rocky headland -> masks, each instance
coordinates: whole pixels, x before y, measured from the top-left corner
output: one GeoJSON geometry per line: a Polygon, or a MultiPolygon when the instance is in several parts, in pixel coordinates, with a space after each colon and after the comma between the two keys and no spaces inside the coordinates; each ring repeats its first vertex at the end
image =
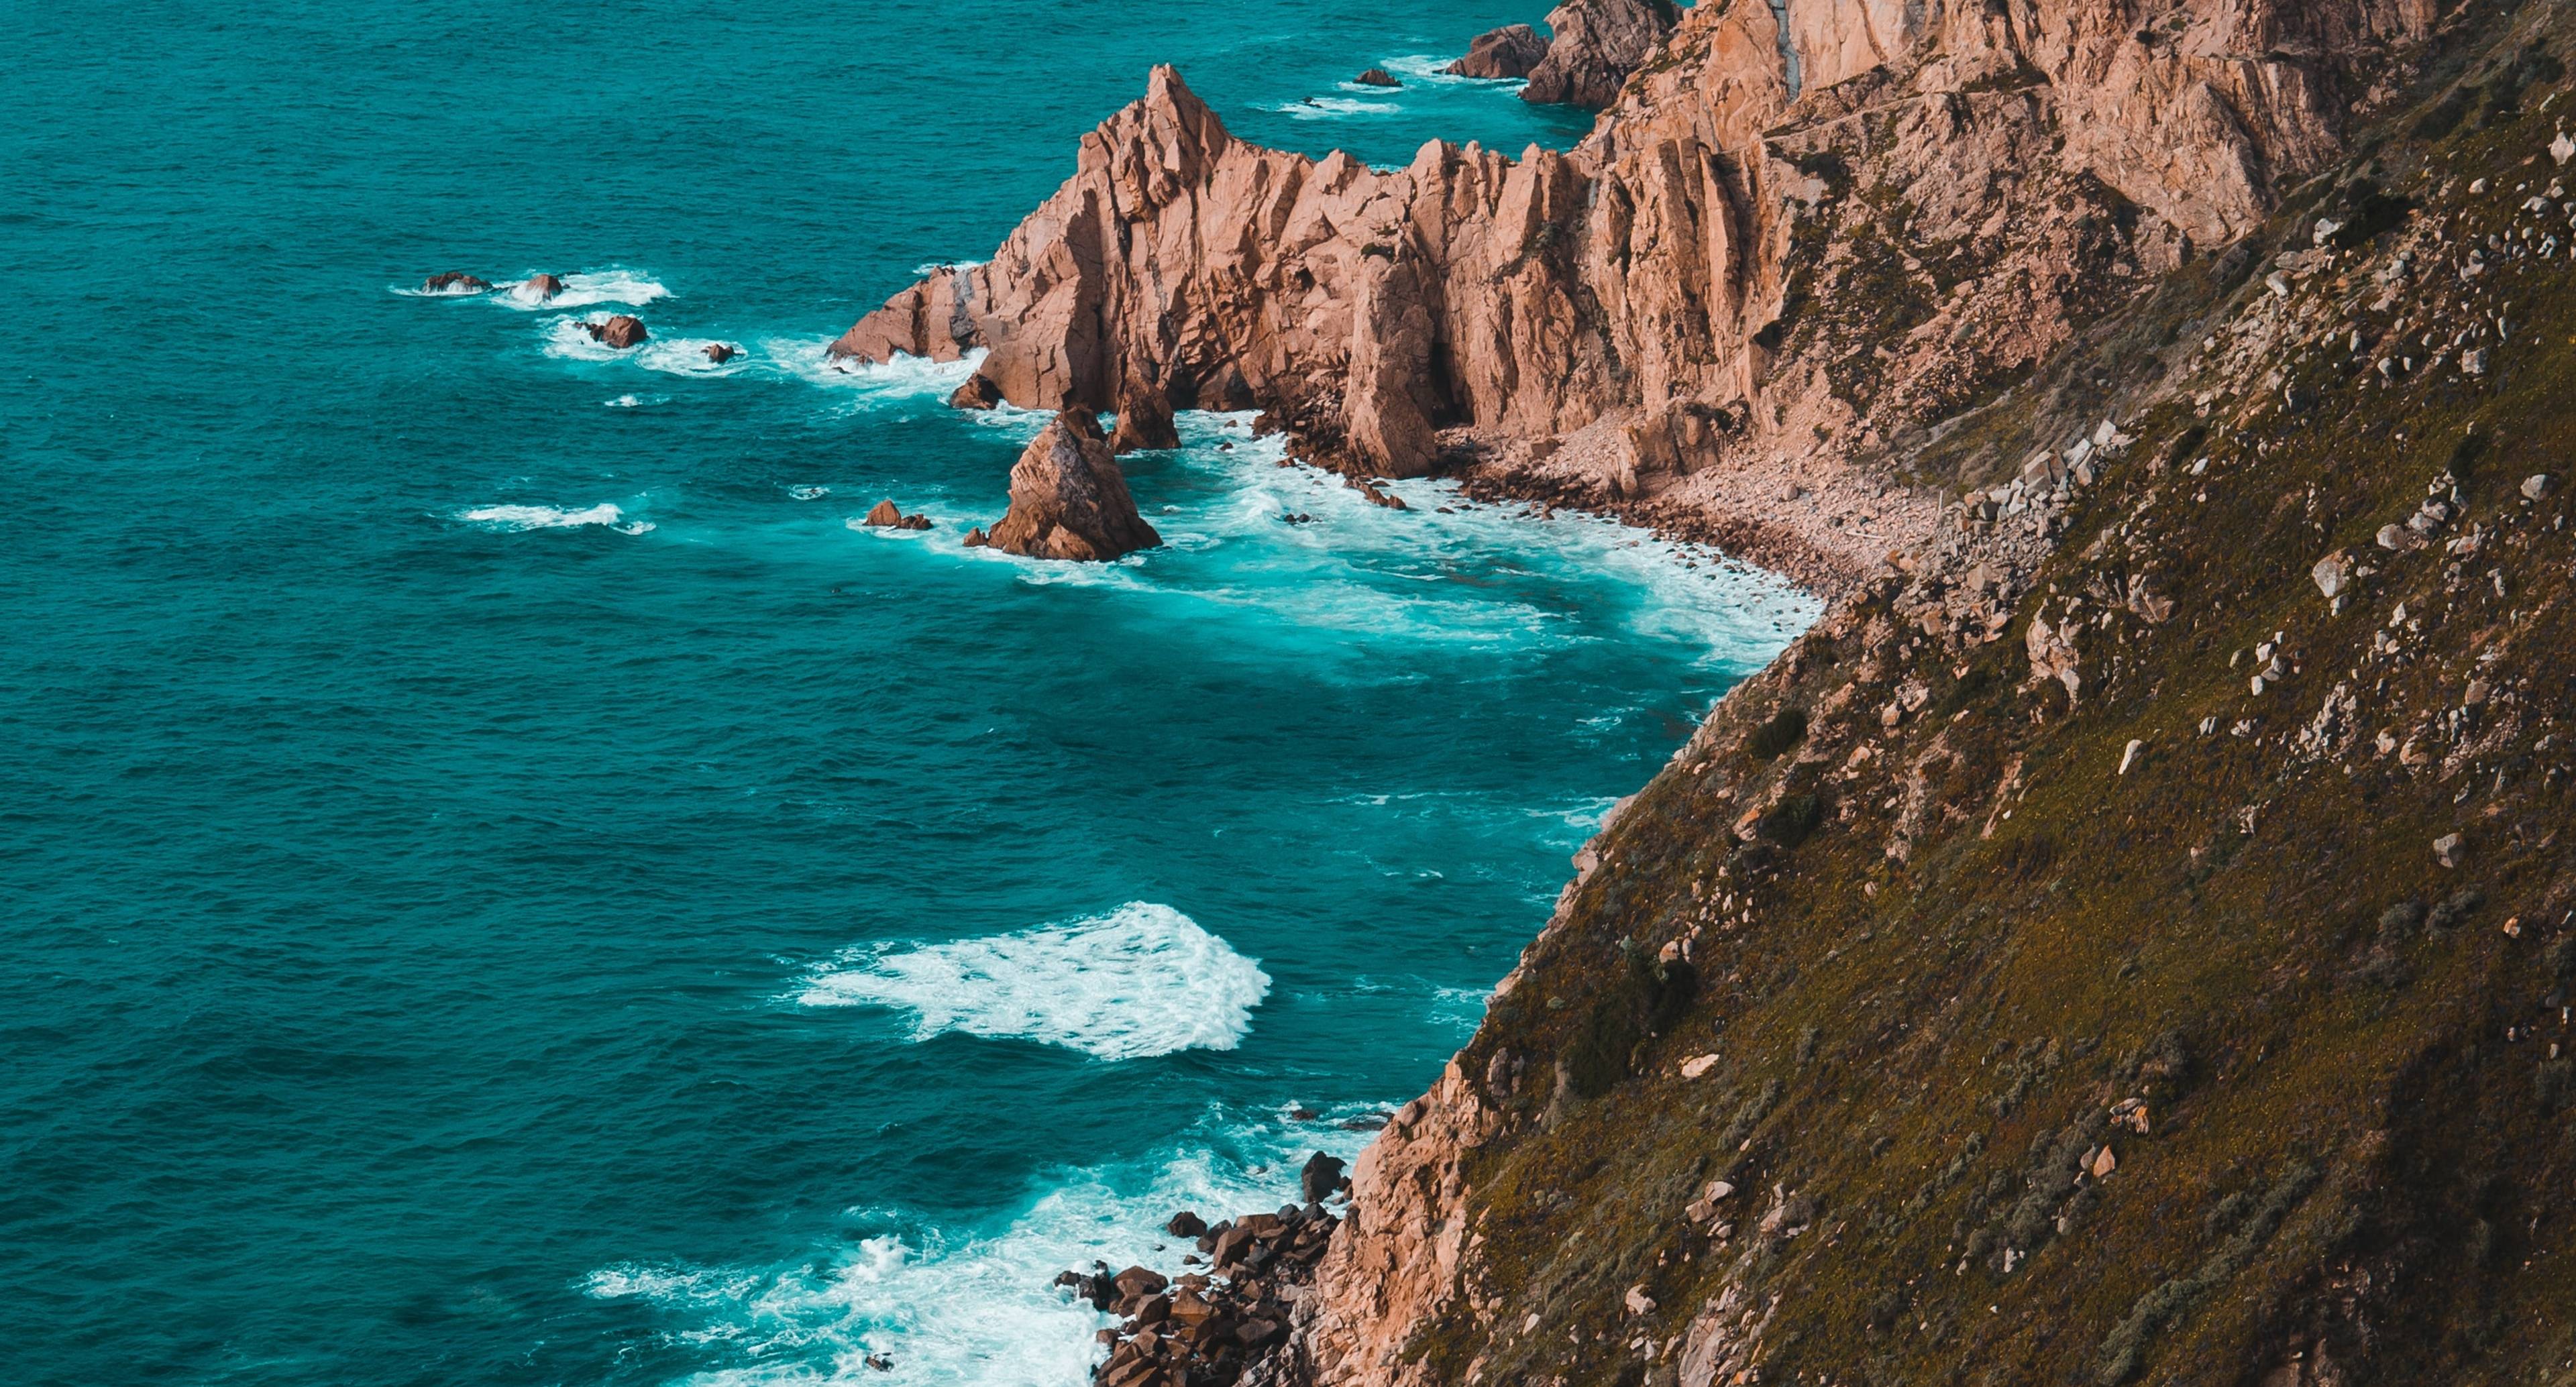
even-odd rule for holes
{"type": "MultiPolygon", "coordinates": [[[[1468,1046],[1357,1160],[1348,1206],[1289,1308],[1288,1333],[1223,1370],[1249,1381],[1322,1384],[2263,1383],[2559,1381],[2576,1349],[2576,893],[2566,720],[2576,701],[2576,544],[2562,498],[2576,448],[2576,209],[2568,75],[2576,14],[2535,0],[2184,0],[2123,4],[1708,3],[1679,13],[1608,93],[1591,136],[1565,154],[1431,144],[1392,172],[1239,142],[1170,69],[1083,142],[1073,176],[982,266],[937,272],[855,324],[835,352],[983,358],[973,395],[1061,411],[1051,449],[1115,468],[1092,412],[1257,407],[1303,458],[1370,479],[1444,473],[1473,493],[1613,511],[1789,569],[1834,599],[1821,622],[1726,699],[1654,780],[1610,815],[1468,1046]]],[[[1552,15],[1554,34],[1619,32],[1627,6],[1552,15]]],[[[1194,1368],[1120,1347],[1113,1387],[1194,1368]]]]}

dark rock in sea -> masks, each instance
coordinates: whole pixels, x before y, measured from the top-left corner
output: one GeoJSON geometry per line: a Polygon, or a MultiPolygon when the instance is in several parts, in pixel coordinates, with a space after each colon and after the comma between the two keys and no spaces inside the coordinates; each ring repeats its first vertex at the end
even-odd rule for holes
{"type": "Polygon", "coordinates": [[[902,516],[897,523],[896,528],[909,531],[926,531],[933,528],[932,522],[925,516],[918,514],[902,516]]]}
{"type": "Polygon", "coordinates": [[[991,410],[1003,402],[1004,397],[998,384],[988,377],[979,373],[972,376],[952,393],[948,402],[952,408],[968,410],[991,410]]]}
{"type": "Polygon", "coordinates": [[[1207,1224],[1195,1212],[1184,1210],[1173,1215],[1166,1225],[1166,1231],[1174,1236],[1194,1239],[1207,1231],[1207,1224]]]}
{"type": "Polygon", "coordinates": [[[1450,65],[1446,71],[1451,75],[1489,79],[1514,79],[1526,77],[1546,56],[1549,42],[1527,24],[1514,24],[1488,32],[1475,39],[1467,55],[1450,65]]]}
{"type": "Polygon", "coordinates": [[[644,324],[633,315],[617,314],[602,321],[583,324],[594,340],[612,348],[622,350],[634,347],[647,339],[648,334],[644,324]]]}
{"type": "Polygon", "coordinates": [[[1170,449],[1179,446],[1171,405],[1160,388],[1131,380],[1119,393],[1116,428],[1110,439],[1111,453],[1122,455],[1131,451],[1170,449]]]}
{"type": "Polygon", "coordinates": [[[990,538],[982,527],[972,527],[962,540],[962,547],[971,548],[988,547],[990,538]]]}
{"type": "Polygon", "coordinates": [[[1301,1190],[1308,1204],[1317,1204],[1336,1190],[1346,1168],[1344,1161],[1319,1151],[1310,1156],[1301,1172],[1301,1190]]]}
{"type": "Polygon", "coordinates": [[[532,276],[519,287],[525,296],[540,301],[550,300],[562,294],[566,286],[561,277],[548,273],[540,273],[532,276]]]}
{"type": "Polygon", "coordinates": [[[894,1360],[888,1355],[871,1353],[865,1356],[863,1361],[868,1368],[881,1372],[891,1371],[894,1366],[894,1360]]]}
{"type": "Polygon", "coordinates": [[[708,344],[704,349],[705,356],[712,363],[721,365],[744,354],[741,349],[730,344],[718,342],[708,344]]]}
{"type": "Polygon", "coordinates": [[[989,534],[992,545],[1010,552],[1048,559],[1106,561],[1133,551],[1161,546],[1160,536],[1140,516],[1117,463],[1092,413],[1076,408],[1062,412],[1033,440],[1012,469],[1009,508],[989,534]]]}
{"type": "Polygon", "coordinates": [[[1401,82],[1382,68],[1373,67],[1364,71],[1353,79],[1356,84],[1382,88],[1401,88],[1401,82]]]}
{"type": "Polygon", "coordinates": [[[465,272],[445,272],[432,276],[423,283],[423,293],[465,295],[487,293],[493,286],[487,281],[465,272]]]}
{"type": "Polygon", "coordinates": [[[864,517],[863,524],[870,527],[889,528],[902,526],[904,518],[902,510],[890,498],[880,500],[864,517]]]}

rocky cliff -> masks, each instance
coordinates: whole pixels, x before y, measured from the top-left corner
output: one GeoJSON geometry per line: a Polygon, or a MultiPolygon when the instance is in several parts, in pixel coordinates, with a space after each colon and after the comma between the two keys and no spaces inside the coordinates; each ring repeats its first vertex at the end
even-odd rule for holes
{"type": "MultiPolygon", "coordinates": [[[[902,352],[948,360],[982,346],[991,391],[1022,407],[1110,409],[1148,392],[1169,406],[1260,407],[1298,434],[1304,454],[1361,471],[1404,476],[1475,462],[1597,490],[1610,503],[1674,499],[1704,509],[1747,469],[1793,478],[1808,495],[1877,498],[1926,434],[2030,371],[2146,280],[2240,237],[2267,214],[2280,190],[2337,157],[2351,123],[2386,104],[2432,20],[2431,0],[2202,0],[2158,5],[1737,3],[1687,10],[1577,150],[1502,153],[1430,142],[1405,169],[1377,172],[1340,153],[1318,160],[1241,143],[1169,68],[1153,72],[1146,97],[1084,137],[1073,176],[981,266],[936,272],[854,326],[833,350],[873,361],[902,352]]],[[[1818,549],[1846,574],[1921,533],[1904,496],[1879,534],[1818,549]]]]}
{"type": "Polygon", "coordinates": [[[2576,557],[2564,496],[2576,451],[2576,205],[2567,77],[2576,18],[2558,5],[2252,1],[1709,4],[1685,12],[1575,151],[1518,158],[1434,144],[1394,172],[1244,146],[1170,74],[1086,141],[1075,177],[987,265],[910,288],[842,339],[856,355],[985,349],[992,386],[1019,404],[1257,404],[1317,458],[1366,473],[1453,469],[1469,484],[1715,530],[1804,562],[1836,604],[1608,821],[1470,1044],[1368,1149],[1287,1345],[1252,1371],[1283,1384],[1570,1384],[2567,1381],[2576,1353],[2576,853],[2569,850],[2576,557]]]}

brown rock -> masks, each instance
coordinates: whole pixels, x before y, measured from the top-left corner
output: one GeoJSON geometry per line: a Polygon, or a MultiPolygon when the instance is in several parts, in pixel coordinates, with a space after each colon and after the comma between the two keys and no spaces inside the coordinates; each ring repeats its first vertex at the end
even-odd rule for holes
{"type": "Polygon", "coordinates": [[[464,272],[444,272],[432,276],[423,283],[422,293],[468,295],[488,292],[492,287],[488,281],[464,272]]]}
{"type": "Polygon", "coordinates": [[[1382,68],[1372,67],[1359,74],[1353,79],[1356,84],[1382,88],[1400,88],[1402,84],[1399,80],[1382,68]]]}
{"type": "Polygon", "coordinates": [[[962,539],[962,547],[969,548],[987,547],[990,539],[981,527],[972,527],[962,539]]]}
{"type": "Polygon", "coordinates": [[[1138,450],[1156,450],[1176,448],[1179,442],[1169,401],[1159,388],[1131,380],[1120,391],[1117,403],[1117,424],[1110,441],[1112,453],[1121,455],[1138,450]]]}
{"type": "Polygon", "coordinates": [[[632,315],[616,314],[602,321],[583,324],[585,329],[594,340],[615,349],[623,350],[631,348],[646,340],[648,335],[644,324],[632,315]]]}
{"type": "Polygon", "coordinates": [[[1003,397],[997,385],[988,377],[979,373],[972,376],[952,393],[948,402],[952,408],[967,410],[991,410],[1003,402],[1003,397]]]}
{"type": "Polygon", "coordinates": [[[1107,561],[1136,550],[1160,546],[1160,537],[1139,515],[1121,472],[1092,414],[1078,409],[1064,411],[1033,440],[1012,469],[1009,508],[990,533],[991,546],[1029,556],[1049,559],[1107,561]]]}
{"type": "Polygon", "coordinates": [[[1514,24],[1485,33],[1474,40],[1467,55],[1445,69],[1450,75],[1488,79],[1516,79],[1528,76],[1548,54],[1548,41],[1527,24],[1514,24]]]}
{"type": "Polygon", "coordinates": [[[863,524],[871,527],[892,528],[901,526],[904,519],[902,511],[891,499],[881,499],[864,517],[863,524]]]}
{"type": "Polygon", "coordinates": [[[1679,14],[1667,0],[1567,0],[1546,17],[1552,36],[1544,59],[1532,69],[1521,98],[1537,104],[1569,104],[1597,110],[1613,105],[1629,75],[1643,65],[1673,28],[1679,14]]]}
{"type": "Polygon", "coordinates": [[[566,286],[562,279],[550,273],[540,273],[532,276],[519,287],[527,296],[541,301],[549,300],[562,294],[566,286]]]}
{"type": "Polygon", "coordinates": [[[718,342],[708,344],[704,349],[705,356],[712,363],[722,365],[743,354],[741,349],[730,344],[718,342]]]}

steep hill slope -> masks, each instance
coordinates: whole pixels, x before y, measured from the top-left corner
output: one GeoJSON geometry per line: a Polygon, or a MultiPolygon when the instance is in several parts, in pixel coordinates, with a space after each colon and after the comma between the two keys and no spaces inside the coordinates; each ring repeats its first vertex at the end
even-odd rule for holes
{"type": "Polygon", "coordinates": [[[1580,873],[1450,1072],[1359,1161],[1352,1221],[1333,1242],[1283,1374],[1331,1383],[2552,1382],[2576,1376],[2575,853],[2567,839],[2576,685],[2575,543],[2564,491],[2576,466],[2576,280],[2566,68],[2575,23],[2561,7],[2488,5],[2450,15],[2416,95],[2221,257],[2198,259],[2089,327],[2033,377],[1932,432],[1899,463],[1929,477],[1982,476],[2010,457],[2016,481],[1951,503],[1937,541],[1901,557],[1741,690],[1576,861],[1580,873]]]}

